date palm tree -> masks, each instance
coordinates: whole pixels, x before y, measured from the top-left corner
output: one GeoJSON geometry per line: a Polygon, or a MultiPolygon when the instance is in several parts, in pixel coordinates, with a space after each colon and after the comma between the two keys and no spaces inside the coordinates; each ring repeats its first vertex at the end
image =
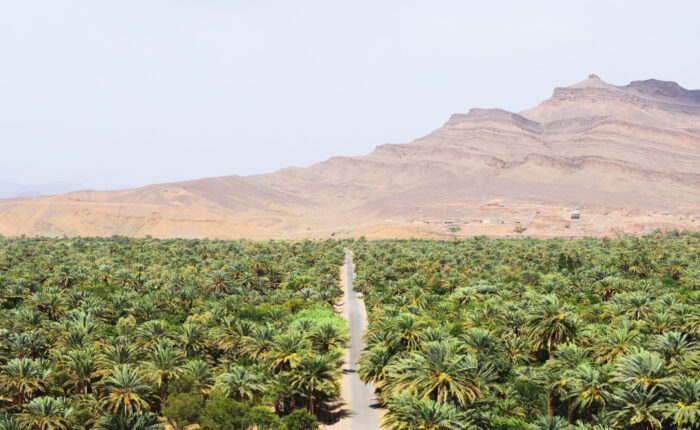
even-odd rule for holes
{"type": "Polygon", "coordinates": [[[505,339],[504,345],[504,349],[510,363],[514,366],[530,363],[534,358],[532,351],[532,344],[530,340],[522,336],[514,335],[505,339]]]}
{"type": "Polygon", "coordinates": [[[664,413],[664,417],[671,420],[676,426],[678,430],[696,428],[700,423],[700,379],[696,378],[680,377],[673,377],[662,382],[662,387],[666,393],[665,399],[658,408],[664,413]]]}
{"type": "Polygon", "coordinates": [[[188,378],[193,384],[195,389],[204,395],[208,394],[208,390],[214,384],[214,377],[210,365],[205,361],[201,359],[196,359],[188,361],[182,368],[182,376],[188,378]]]}
{"type": "Polygon", "coordinates": [[[337,357],[333,354],[325,355],[313,355],[303,357],[299,362],[298,366],[291,371],[291,386],[306,394],[308,405],[308,413],[315,414],[315,398],[318,396],[326,396],[339,392],[339,387],[338,380],[339,372],[338,368],[339,366],[337,357]]]}
{"type": "Polygon", "coordinates": [[[15,416],[6,412],[1,414],[0,415],[0,430],[20,430],[20,425],[15,418],[15,416]]]}
{"type": "Polygon", "coordinates": [[[472,352],[478,356],[490,355],[499,353],[502,348],[499,339],[492,333],[488,330],[482,328],[474,327],[469,329],[462,335],[461,339],[472,352]]]}
{"type": "Polygon", "coordinates": [[[21,430],[20,424],[15,418],[15,416],[9,413],[2,413],[0,416],[0,430],[21,430]]]}
{"type": "Polygon", "coordinates": [[[654,334],[662,334],[667,331],[670,330],[673,323],[673,319],[671,314],[664,309],[652,312],[645,318],[643,322],[646,327],[654,334]]]}
{"type": "Polygon", "coordinates": [[[217,292],[227,294],[231,292],[232,280],[230,276],[226,271],[222,270],[213,270],[209,276],[209,283],[211,290],[217,292]]]}
{"type": "Polygon", "coordinates": [[[126,343],[116,342],[105,347],[101,354],[100,361],[106,369],[110,369],[116,366],[126,364],[137,364],[141,358],[141,354],[139,352],[133,345],[126,343]]]}
{"type": "Polygon", "coordinates": [[[670,367],[674,367],[679,365],[684,357],[697,351],[696,344],[689,339],[688,335],[678,332],[667,332],[656,337],[652,342],[651,349],[659,353],[665,361],[666,365],[670,367]]]}
{"type": "Polygon", "coordinates": [[[627,326],[622,326],[611,331],[598,338],[594,345],[592,346],[593,354],[602,360],[607,363],[611,363],[619,356],[628,354],[631,348],[635,346],[639,337],[639,332],[627,326]]]}
{"type": "Polygon", "coordinates": [[[417,430],[421,429],[440,430],[457,430],[470,428],[470,423],[466,415],[454,405],[449,403],[439,403],[432,400],[414,396],[409,391],[403,391],[393,396],[388,403],[389,410],[382,420],[383,428],[390,430],[417,430]]]}
{"type": "Polygon", "coordinates": [[[310,334],[309,339],[320,354],[327,354],[331,348],[341,348],[346,344],[349,339],[348,335],[344,333],[344,330],[331,322],[325,322],[319,326],[310,334]]]}
{"type": "Polygon", "coordinates": [[[46,314],[51,320],[56,321],[67,311],[66,298],[64,292],[57,287],[52,287],[41,290],[34,294],[29,298],[28,302],[35,305],[38,309],[46,314]]]}
{"type": "Polygon", "coordinates": [[[536,420],[535,426],[537,430],[568,430],[569,428],[567,422],[564,418],[557,416],[553,416],[543,415],[536,420]]]}
{"type": "Polygon", "coordinates": [[[554,295],[548,295],[542,297],[539,302],[532,309],[528,314],[525,325],[525,332],[535,343],[535,347],[545,347],[551,357],[553,351],[558,344],[573,342],[576,338],[579,322],[577,317],[572,311],[571,307],[560,304],[559,299],[554,295]]]}
{"type": "Polygon", "coordinates": [[[638,389],[647,390],[659,384],[666,375],[666,373],[663,361],[654,353],[642,350],[628,356],[619,356],[612,371],[613,381],[623,384],[629,389],[634,390],[638,389]]]}
{"type": "Polygon", "coordinates": [[[133,273],[135,277],[135,284],[138,286],[142,285],[144,280],[146,276],[146,269],[147,269],[146,265],[145,265],[141,263],[138,263],[133,266],[133,273]]]}
{"type": "Polygon", "coordinates": [[[266,387],[264,380],[261,376],[245,367],[241,366],[235,366],[228,369],[223,373],[216,377],[215,387],[225,395],[231,397],[236,400],[241,402],[246,399],[251,400],[265,391],[266,387]]]}
{"type": "Polygon", "coordinates": [[[387,347],[381,346],[375,346],[364,353],[360,359],[357,371],[361,380],[366,383],[379,384],[383,382],[386,376],[386,369],[390,362],[392,355],[387,347]]]}
{"type": "Polygon", "coordinates": [[[626,294],[623,302],[625,305],[625,314],[636,320],[647,318],[652,311],[652,298],[648,293],[640,291],[637,291],[626,294]]]}
{"type": "Polygon", "coordinates": [[[310,342],[303,334],[296,332],[281,334],[275,338],[271,350],[264,356],[271,370],[275,372],[279,372],[289,370],[298,366],[304,356],[306,356],[310,347],[310,342]]]}
{"type": "Polygon", "coordinates": [[[8,346],[17,358],[30,357],[28,358],[36,359],[46,351],[46,340],[40,331],[36,330],[32,330],[20,333],[12,333],[8,338],[8,346]]]}
{"type": "Polygon", "coordinates": [[[417,351],[405,358],[400,358],[389,365],[386,371],[386,378],[381,388],[394,392],[407,390],[420,397],[429,398],[439,403],[455,401],[464,406],[468,405],[481,395],[482,389],[492,376],[492,369],[489,365],[479,363],[473,355],[460,354],[456,351],[460,345],[447,341],[441,342],[429,342],[423,345],[424,351],[417,351]]]}
{"type": "Polygon", "coordinates": [[[95,423],[95,430],[123,430],[127,429],[132,430],[160,430],[165,427],[159,423],[157,415],[151,413],[139,412],[131,416],[113,415],[108,415],[100,417],[95,423]]]}
{"type": "Polygon", "coordinates": [[[109,375],[100,382],[100,386],[105,389],[98,403],[103,409],[109,413],[125,416],[131,416],[143,410],[149,410],[150,406],[149,402],[153,390],[149,385],[145,383],[139,373],[138,369],[129,365],[121,365],[113,368],[109,375]]]}
{"type": "Polygon", "coordinates": [[[172,338],[172,334],[170,328],[166,322],[161,320],[152,320],[144,322],[137,330],[136,337],[136,342],[135,344],[138,348],[145,349],[151,348],[159,342],[163,340],[172,338]]]}
{"type": "Polygon", "coordinates": [[[122,287],[131,287],[136,284],[136,280],[134,274],[129,270],[125,268],[119,268],[115,273],[114,279],[114,283],[122,287]]]}
{"type": "Polygon", "coordinates": [[[401,348],[406,351],[414,351],[420,348],[420,344],[422,340],[422,332],[426,327],[425,323],[420,320],[410,313],[403,313],[390,321],[388,330],[396,334],[396,338],[401,348]]]}
{"type": "Polygon", "coordinates": [[[601,296],[604,301],[608,301],[613,295],[624,292],[625,284],[624,280],[614,276],[608,276],[598,281],[594,284],[594,288],[597,293],[601,296]]]}
{"type": "Polygon", "coordinates": [[[239,354],[244,343],[244,339],[252,333],[255,327],[250,321],[244,320],[240,320],[234,317],[225,317],[220,325],[212,330],[212,339],[217,345],[219,349],[229,354],[235,355],[239,354]]]}
{"type": "Polygon", "coordinates": [[[41,312],[36,308],[31,306],[21,306],[13,311],[10,315],[14,330],[23,331],[37,330],[43,327],[44,322],[47,318],[45,314],[41,312]]]}
{"type": "Polygon", "coordinates": [[[637,388],[633,389],[623,388],[618,388],[615,390],[616,406],[615,416],[618,421],[631,425],[636,430],[645,430],[660,429],[662,426],[661,420],[662,416],[659,407],[661,396],[657,390],[658,386],[653,386],[648,389],[637,388]]]}
{"type": "Polygon", "coordinates": [[[68,377],[63,386],[75,393],[86,394],[97,394],[95,383],[103,376],[98,366],[98,354],[94,347],[90,347],[83,349],[69,352],[60,358],[63,366],[68,372],[68,377]]]}
{"type": "Polygon", "coordinates": [[[207,334],[199,324],[193,323],[185,323],[176,329],[175,342],[187,358],[194,358],[207,348],[208,344],[207,334]]]}
{"type": "Polygon", "coordinates": [[[254,359],[258,359],[262,357],[271,350],[274,342],[274,338],[277,332],[273,326],[269,324],[257,327],[256,327],[251,334],[243,339],[243,343],[242,352],[254,359]]]}
{"type": "Polygon", "coordinates": [[[687,333],[696,337],[700,336],[700,310],[694,309],[690,314],[685,317],[681,320],[680,328],[683,332],[687,333]]]}
{"type": "Polygon", "coordinates": [[[185,358],[181,351],[175,348],[169,340],[161,340],[153,346],[149,352],[146,363],[146,371],[158,379],[158,385],[160,389],[160,395],[161,403],[166,403],[167,397],[167,383],[173,378],[178,376],[181,372],[181,366],[184,364],[185,358]]]}
{"type": "Polygon", "coordinates": [[[0,375],[0,389],[10,394],[13,405],[20,405],[40,394],[47,392],[49,388],[49,384],[48,380],[51,373],[45,366],[43,361],[25,358],[11,360],[1,368],[0,375]]]}
{"type": "Polygon", "coordinates": [[[69,419],[72,414],[72,409],[68,407],[64,399],[45,396],[36,398],[27,403],[19,414],[17,414],[17,421],[23,428],[41,430],[67,430],[71,428],[71,424],[69,419]]]}
{"type": "MultiPolygon", "coordinates": [[[[535,369],[533,380],[545,387],[547,396],[547,410],[549,416],[554,416],[555,398],[567,398],[572,394],[573,390],[572,383],[575,379],[575,373],[580,367],[588,365],[590,360],[587,355],[586,351],[576,345],[560,345],[554,353],[552,358],[546,361],[545,365],[535,369]]],[[[575,417],[576,405],[571,402],[568,407],[569,421],[572,424],[575,417]]]]}
{"type": "Polygon", "coordinates": [[[585,364],[575,369],[572,374],[572,382],[570,388],[570,393],[566,398],[572,401],[572,406],[582,412],[586,413],[588,423],[592,423],[592,412],[594,407],[603,408],[612,401],[613,397],[611,385],[606,381],[606,377],[597,369],[587,364],[585,364]]]}

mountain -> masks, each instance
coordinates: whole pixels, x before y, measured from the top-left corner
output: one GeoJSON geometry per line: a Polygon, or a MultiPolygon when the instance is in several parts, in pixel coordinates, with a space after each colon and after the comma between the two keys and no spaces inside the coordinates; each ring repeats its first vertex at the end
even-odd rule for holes
{"type": "Polygon", "coordinates": [[[0,199],[5,198],[26,197],[46,195],[57,194],[83,189],[85,188],[82,184],[63,182],[55,182],[43,184],[35,184],[31,185],[14,183],[5,181],[0,181],[0,199]]]}
{"type": "Polygon", "coordinates": [[[635,81],[625,86],[614,86],[591,74],[588,79],[568,87],[555,89],[552,97],[533,108],[517,113],[496,109],[471,109],[467,114],[454,114],[442,127],[410,143],[380,145],[369,155],[357,157],[335,157],[306,168],[286,168],[270,174],[243,177],[231,176],[165,184],[114,192],[79,191],[60,195],[0,201],[0,235],[121,235],[168,237],[196,237],[307,238],[359,236],[378,237],[438,237],[482,234],[499,235],[574,236],[648,232],[658,228],[683,228],[697,230],[700,223],[700,91],[684,89],[676,83],[656,80],[635,81]]]}

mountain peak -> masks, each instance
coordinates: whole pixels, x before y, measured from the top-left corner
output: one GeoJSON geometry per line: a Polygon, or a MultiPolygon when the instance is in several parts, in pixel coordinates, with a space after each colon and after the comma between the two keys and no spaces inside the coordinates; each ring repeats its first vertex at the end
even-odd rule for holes
{"type": "MultiPolygon", "coordinates": [[[[594,74],[590,74],[587,79],[572,85],[563,88],[566,89],[571,89],[594,88],[600,88],[613,89],[618,88],[604,81],[598,76],[594,74]]],[[[561,88],[556,88],[555,93],[559,90],[561,88]]]]}
{"type": "Polygon", "coordinates": [[[492,122],[513,124],[522,128],[539,129],[539,124],[518,114],[498,108],[471,108],[467,114],[453,114],[445,125],[448,126],[455,126],[459,124],[469,123],[484,124],[488,122],[492,122]]]}
{"type": "Polygon", "coordinates": [[[657,96],[673,98],[688,99],[700,103],[700,90],[688,90],[684,88],[675,81],[666,81],[655,79],[647,79],[649,80],[637,81],[633,81],[625,87],[634,89],[643,94],[650,96],[657,96]]]}
{"type": "Polygon", "coordinates": [[[634,88],[663,95],[676,96],[681,95],[687,91],[676,82],[674,81],[666,81],[655,79],[646,79],[648,80],[637,81],[633,81],[627,86],[634,88]]]}

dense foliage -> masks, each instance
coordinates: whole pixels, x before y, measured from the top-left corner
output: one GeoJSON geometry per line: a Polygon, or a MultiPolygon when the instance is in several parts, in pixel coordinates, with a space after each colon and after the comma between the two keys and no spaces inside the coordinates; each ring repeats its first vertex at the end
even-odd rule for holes
{"type": "Polygon", "coordinates": [[[343,258],[343,247],[337,242],[278,242],[131,239],[116,237],[107,239],[87,238],[65,239],[0,239],[0,429],[160,429],[165,421],[177,429],[199,422],[203,429],[234,428],[315,428],[319,404],[337,395],[341,350],[347,338],[345,323],[332,307],[341,294],[338,275],[343,258]]]}
{"type": "Polygon", "coordinates": [[[389,410],[383,420],[387,429],[528,429],[533,425],[542,429],[700,429],[700,356],[698,342],[700,323],[700,236],[696,233],[659,233],[640,238],[562,240],[495,240],[483,238],[450,241],[392,240],[375,242],[359,241],[352,245],[357,263],[356,289],[363,291],[370,319],[365,352],[358,367],[361,379],[377,383],[380,398],[389,410]]]}

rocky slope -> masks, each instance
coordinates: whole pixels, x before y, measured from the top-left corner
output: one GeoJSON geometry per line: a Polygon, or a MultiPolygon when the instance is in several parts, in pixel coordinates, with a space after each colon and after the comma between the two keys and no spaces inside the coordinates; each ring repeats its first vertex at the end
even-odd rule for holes
{"type": "Polygon", "coordinates": [[[654,80],[636,81],[624,86],[613,86],[592,75],[581,83],[555,90],[553,96],[536,107],[516,114],[498,109],[472,109],[466,114],[454,114],[444,125],[428,135],[407,144],[388,144],[363,157],[336,157],[307,168],[288,168],[270,174],[244,177],[233,176],[151,186],[118,192],[77,192],[54,196],[0,201],[0,234],[9,235],[151,235],[161,237],[282,237],[289,238],[367,235],[371,237],[468,235],[473,234],[594,235],[644,232],[659,228],[698,228],[700,211],[700,91],[685,90],[676,83],[654,80]],[[580,220],[571,220],[571,206],[584,206],[580,220]]]}

